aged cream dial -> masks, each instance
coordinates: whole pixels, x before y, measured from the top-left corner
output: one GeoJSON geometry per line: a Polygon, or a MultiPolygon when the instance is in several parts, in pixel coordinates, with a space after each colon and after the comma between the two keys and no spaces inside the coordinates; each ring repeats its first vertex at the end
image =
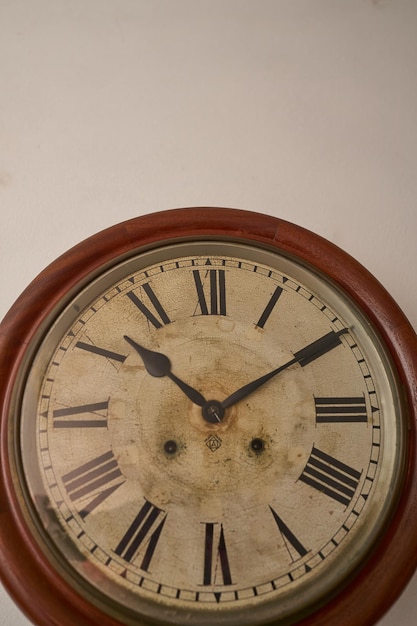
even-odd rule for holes
{"type": "Polygon", "coordinates": [[[389,517],[401,478],[403,426],[394,416],[402,411],[391,364],[379,340],[355,305],[331,282],[289,256],[234,241],[198,241],[172,244],[131,257],[94,279],[82,291],[73,294],[43,340],[31,368],[24,393],[21,425],[23,470],[38,527],[58,561],[64,557],[63,576],[79,576],[87,583],[82,593],[113,616],[124,606],[122,623],[214,624],[233,624],[292,623],[330,598],[370,550],[389,517]]]}

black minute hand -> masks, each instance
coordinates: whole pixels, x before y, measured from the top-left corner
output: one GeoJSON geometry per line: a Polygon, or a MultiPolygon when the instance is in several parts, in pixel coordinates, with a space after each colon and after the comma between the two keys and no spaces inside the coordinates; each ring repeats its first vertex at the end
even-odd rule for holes
{"type": "Polygon", "coordinates": [[[332,331],[298,351],[294,354],[294,358],[283,365],[263,376],[245,385],[226,398],[221,404],[222,408],[225,409],[233,405],[248,396],[278,374],[297,363],[303,367],[331,350],[341,343],[340,338],[341,334],[348,332],[348,328],[337,332],[332,331]]]}
{"type": "Polygon", "coordinates": [[[176,384],[194,404],[201,407],[206,404],[206,400],[199,392],[183,381],[171,372],[171,364],[169,359],[166,355],[145,348],[129,337],[125,335],[124,338],[136,351],[140,356],[148,373],[154,377],[164,377],[166,376],[176,384]]]}

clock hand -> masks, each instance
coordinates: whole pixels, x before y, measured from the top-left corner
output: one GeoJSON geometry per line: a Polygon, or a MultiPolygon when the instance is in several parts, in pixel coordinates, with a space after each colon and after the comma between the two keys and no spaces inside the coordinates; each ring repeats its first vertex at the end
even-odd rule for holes
{"type": "Polygon", "coordinates": [[[303,367],[334,348],[341,343],[340,338],[341,334],[348,332],[348,328],[337,332],[332,331],[320,338],[294,354],[294,358],[267,374],[243,386],[221,402],[221,407],[225,409],[235,404],[249,395],[265,384],[268,381],[291,366],[297,363],[303,367]]]}
{"type": "Polygon", "coordinates": [[[129,337],[125,335],[124,338],[136,351],[140,356],[148,373],[154,377],[164,377],[166,376],[172,380],[185,394],[194,404],[201,407],[206,404],[205,398],[196,390],[183,381],[171,372],[171,364],[169,358],[165,355],[161,353],[149,350],[145,348],[129,337]]]}

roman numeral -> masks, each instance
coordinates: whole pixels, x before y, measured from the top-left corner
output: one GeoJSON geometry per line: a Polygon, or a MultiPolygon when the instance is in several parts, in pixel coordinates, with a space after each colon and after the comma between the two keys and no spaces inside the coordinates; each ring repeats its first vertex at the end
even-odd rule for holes
{"type": "Polygon", "coordinates": [[[152,289],[150,283],[146,283],[141,286],[149,301],[148,306],[133,291],[127,293],[127,295],[135,305],[152,325],[157,329],[162,328],[162,326],[170,323],[171,321],[156,295],[152,289]],[[149,304],[153,307],[154,312],[149,308],[149,304]]]}
{"type": "Polygon", "coordinates": [[[198,298],[198,302],[202,315],[226,315],[226,293],[225,270],[208,269],[205,273],[205,278],[209,277],[209,285],[204,284],[201,275],[203,273],[198,270],[193,270],[193,275],[198,298]],[[208,292],[208,300],[206,297],[205,291],[208,292]]]}
{"type": "Polygon", "coordinates": [[[268,303],[258,321],[256,325],[261,328],[264,328],[265,324],[270,316],[283,291],[282,287],[277,287],[271,297],[268,303]]]}
{"type": "Polygon", "coordinates": [[[204,567],[203,580],[203,585],[221,584],[226,585],[233,585],[232,581],[223,528],[223,525],[218,523],[204,523],[205,527],[204,567]],[[220,565],[223,582],[219,583],[216,579],[216,574],[220,565]]]}
{"type": "Polygon", "coordinates": [[[347,506],[353,497],[358,485],[361,476],[360,472],[345,464],[333,457],[321,451],[313,446],[309,459],[299,479],[308,485],[329,496],[335,500],[347,506]]]}
{"type": "Polygon", "coordinates": [[[95,413],[99,411],[107,411],[108,409],[109,401],[95,403],[71,407],[67,407],[53,411],[53,424],[54,428],[88,428],[107,427],[107,416],[95,413]],[[79,419],[78,416],[84,414],[83,418],[79,419]]]}
{"type": "Polygon", "coordinates": [[[308,552],[302,544],[279,516],[274,509],[270,505],[270,509],[279,530],[282,535],[286,541],[286,545],[289,553],[294,562],[293,554],[289,546],[291,546],[300,557],[304,557],[308,552]]]}
{"type": "Polygon", "coordinates": [[[315,400],[316,422],[319,423],[367,423],[367,415],[365,397],[317,397],[315,400]]]}
{"type": "Polygon", "coordinates": [[[124,483],[123,477],[116,459],[111,451],[109,451],[82,465],[61,477],[71,501],[75,501],[79,500],[83,503],[79,513],[83,519],[112,494],[117,489],[124,483]]]}
{"type": "Polygon", "coordinates": [[[131,524],[115,550],[115,553],[128,562],[131,562],[140,555],[142,559],[140,567],[143,571],[148,571],[153,556],[162,532],[166,518],[166,513],[146,499],[145,503],[131,524]]]}
{"type": "Polygon", "coordinates": [[[118,362],[123,363],[127,357],[124,355],[119,354],[111,351],[94,345],[79,341],[75,345],[75,347],[94,354],[105,357],[118,362]]]}

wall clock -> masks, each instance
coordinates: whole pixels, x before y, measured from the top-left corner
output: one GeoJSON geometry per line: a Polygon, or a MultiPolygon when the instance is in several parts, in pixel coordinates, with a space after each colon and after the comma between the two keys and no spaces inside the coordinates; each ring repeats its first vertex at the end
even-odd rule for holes
{"type": "Polygon", "coordinates": [[[81,243],[52,264],[25,291],[0,326],[1,416],[1,578],[16,601],[36,625],[93,625],[254,626],[264,624],[373,624],[394,601],[415,569],[417,559],[415,438],[416,434],[417,337],[396,304],[374,278],[351,257],[323,239],[293,224],[260,214],[230,209],[196,208],[157,213],[119,224],[81,243]]]}

